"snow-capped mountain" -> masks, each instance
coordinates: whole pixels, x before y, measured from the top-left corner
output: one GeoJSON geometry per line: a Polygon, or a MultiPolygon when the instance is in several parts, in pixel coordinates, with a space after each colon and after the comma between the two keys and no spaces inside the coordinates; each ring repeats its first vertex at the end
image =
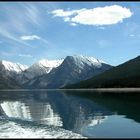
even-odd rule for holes
{"type": "Polygon", "coordinates": [[[70,84],[78,82],[82,80],[84,80],[101,73],[108,69],[113,67],[107,64],[102,61],[92,57],[88,57],[80,55],[81,56],[76,55],[74,56],[67,56],[64,60],[61,65],[51,71],[50,72],[50,73],[42,75],[42,76],[34,78],[34,79],[26,83],[25,85],[30,87],[31,88],[60,88],[68,84],[70,84]]]}
{"type": "Polygon", "coordinates": [[[101,60],[97,59],[93,57],[89,57],[81,55],[75,55],[73,56],[68,56],[66,57],[66,61],[68,61],[72,62],[78,66],[79,68],[84,69],[85,64],[86,65],[90,67],[94,66],[92,67],[98,67],[98,68],[102,66],[102,63],[106,63],[101,60]]]}
{"type": "Polygon", "coordinates": [[[38,62],[34,64],[30,67],[29,67],[27,71],[29,71],[33,73],[35,73],[36,76],[42,75],[43,74],[48,73],[54,68],[58,67],[63,61],[63,59],[59,60],[49,60],[43,59],[38,62]]]}
{"type": "Polygon", "coordinates": [[[1,74],[9,76],[15,79],[21,72],[28,68],[28,66],[20,64],[21,63],[14,63],[9,61],[1,60],[0,63],[1,74]]]}
{"type": "Polygon", "coordinates": [[[14,72],[19,73],[23,71],[28,68],[28,66],[20,64],[21,63],[15,63],[8,61],[2,60],[1,63],[5,68],[5,70],[14,72]]]}
{"type": "Polygon", "coordinates": [[[19,64],[20,63],[13,63],[9,61],[1,60],[0,63],[0,88],[19,88],[19,85],[17,84],[18,82],[17,83],[16,79],[20,73],[26,69],[27,67],[27,66],[19,64]]]}
{"type": "Polygon", "coordinates": [[[41,75],[49,73],[52,69],[58,67],[63,61],[63,59],[57,60],[51,60],[43,59],[37,62],[32,65],[27,69],[20,74],[19,78],[22,83],[27,82],[29,80],[35,78],[33,77],[41,76],[41,75]]]}
{"type": "Polygon", "coordinates": [[[78,82],[82,80],[85,80],[103,72],[108,69],[112,67],[104,62],[93,57],[89,57],[80,55],[76,55],[74,56],[68,56],[64,59],[56,60],[51,60],[43,59],[35,63],[29,67],[25,65],[22,65],[18,63],[9,62],[4,60],[0,61],[0,73],[2,77],[2,75],[7,76],[7,80],[10,76],[13,79],[15,79],[16,83],[20,84],[20,86],[24,85],[25,88],[60,88],[68,84],[72,84],[78,82]]]}
{"type": "Polygon", "coordinates": [[[82,81],[78,83],[70,85],[64,88],[71,89],[80,89],[89,88],[87,89],[96,88],[130,88],[136,88],[140,87],[140,56],[137,56],[137,57],[127,61],[105,72],[95,77],[90,77],[92,78],[85,80],[87,81],[82,81]]]}

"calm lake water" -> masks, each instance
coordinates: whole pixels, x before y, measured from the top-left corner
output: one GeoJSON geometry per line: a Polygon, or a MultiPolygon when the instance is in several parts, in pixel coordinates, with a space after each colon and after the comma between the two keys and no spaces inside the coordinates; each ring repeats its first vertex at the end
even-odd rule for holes
{"type": "Polygon", "coordinates": [[[41,90],[39,91],[0,91],[0,138],[85,138],[140,138],[140,92],[127,92],[123,93],[119,92],[106,92],[84,91],[45,91],[41,90]]]}

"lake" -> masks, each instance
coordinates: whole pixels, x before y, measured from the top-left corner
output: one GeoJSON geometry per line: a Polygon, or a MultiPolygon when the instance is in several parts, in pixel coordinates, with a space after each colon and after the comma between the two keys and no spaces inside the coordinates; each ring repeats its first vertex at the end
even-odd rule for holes
{"type": "Polygon", "coordinates": [[[140,138],[140,92],[98,92],[90,90],[78,91],[51,90],[14,91],[0,91],[0,138],[140,138]]]}

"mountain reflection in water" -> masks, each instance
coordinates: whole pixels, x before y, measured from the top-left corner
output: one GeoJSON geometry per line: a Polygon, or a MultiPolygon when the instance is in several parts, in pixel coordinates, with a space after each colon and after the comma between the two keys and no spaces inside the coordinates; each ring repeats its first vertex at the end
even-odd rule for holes
{"type": "Polygon", "coordinates": [[[87,129],[89,132],[89,128],[100,125],[108,120],[109,116],[117,114],[123,115],[125,117],[130,118],[138,122],[139,122],[140,118],[139,113],[137,112],[140,105],[138,101],[140,98],[138,94],[135,95],[136,99],[131,97],[124,94],[120,94],[113,95],[108,93],[104,93],[84,91],[74,91],[76,92],[70,91],[63,92],[57,91],[10,91],[0,93],[1,94],[0,101],[0,115],[11,120],[18,120],[35,122],[40,124],[52,126],[60,127],[64,129],[72,131],[72,132],[81,134],[84,136],[88,136],[87,129]]]}

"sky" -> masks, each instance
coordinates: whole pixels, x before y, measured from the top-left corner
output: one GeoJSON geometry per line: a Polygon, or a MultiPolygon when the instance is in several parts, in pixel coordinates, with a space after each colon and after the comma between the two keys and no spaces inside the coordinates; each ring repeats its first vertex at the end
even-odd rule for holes
{"type": "Polygon", "coordinates": [[[81,55],[98,58],[106,62],[107,63],[115,66],[125,62],[136,57],[140,54],[140,2],[93,2],[85,2],[71,2],[65,1],[67,2],[0,2],[0,60],[5,60],[23,64],[28,65],[28,66],[42,59],[48,59],[48,60],[64,58],[69,55],[81,55]]]}

